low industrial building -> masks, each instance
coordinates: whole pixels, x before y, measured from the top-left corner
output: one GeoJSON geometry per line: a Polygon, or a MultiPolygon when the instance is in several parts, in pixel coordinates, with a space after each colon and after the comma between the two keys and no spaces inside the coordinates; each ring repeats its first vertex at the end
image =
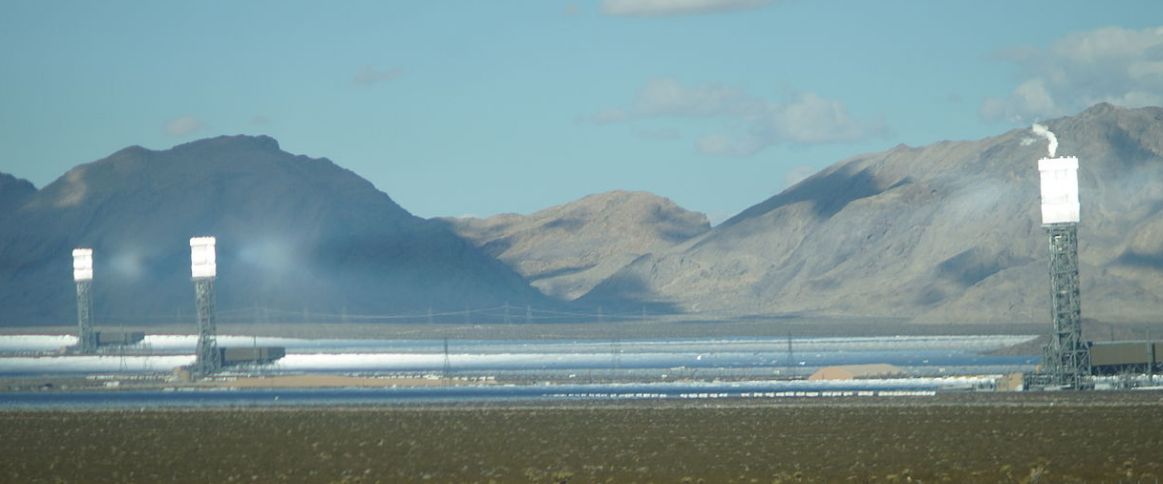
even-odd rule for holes
{"type": "Polygon", "coordinates": [[[145,332],[109,331],[101,331],[96,333],[96,338],[97,346],[130,346],[140,343],[145,339],[145,332]]]}
{"type": "Polygon", "coordinates": [[[890,378],[902,376],[906,373],[900,368],[890,364],[866,364],[864,365],[853,365],[833,366],[822,368],[809,377],[808,380],[846,380],[880,378],[890,378]]]}
{"type": "Polygon", "coordinates": [[[1138,374],[1155,374],[1163,372],[1163,342],[1143,341],[1121,341],[1119,342],[1095,342],[1090,348],[1090,361],[1093,374],[1098,375],[1138,374]]]}
{"type": "Polygon", "coordinates": [[[227,348],[219,348],[221,358],[220,360],[224,366],[230,366],[250,364],[264,364],[273,362],[285,357],[285,347],[229,347],[227,348]]]}

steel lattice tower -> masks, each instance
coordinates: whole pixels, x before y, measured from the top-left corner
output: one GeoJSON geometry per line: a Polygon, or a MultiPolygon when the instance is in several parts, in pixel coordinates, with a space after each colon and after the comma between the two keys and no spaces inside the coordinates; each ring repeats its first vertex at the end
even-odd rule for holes
{"type": "Polygon", "coordinates": [[[1081,390],[1085,385],[1084,379],[1091,374],[1088,344],[1082,339],[1078,254],[1077,223],[1047,225],[1050,255],[1050,279],[1053,332],[1051,340],[1044,350],[1043,361],[1052,378],[1054,384],[1081,390]]]}
{"type": "Polygon", "coordinates": [[[97,346],[97,338],[92,326],[92,313],[91,280],[76,281],[78,316],[78,342],[77,349],[80,354],[95,354],[97,346]]]}
{"type": "Polygon", "coordinates": [[[197,376],[204,376],[218,371],[222,366],[221,355],[216,344],[215,299],[216,257],[216,239],[212,237],[195,237],[190,239],[191,253],[191,267],[192,279],[195,285],[195,298],[197,318],[198,336],[193,373],[197,376]]]}
{"type": "Polygon", "coordinates": [[[216,372],[222,367],[216,341],[215,302],[215,293],[214,278],[198,278],[193,280],[195,285],[198,334],[194,372],[197,375],[202,376],[216,372]]]}
{"type": "Polygon", "coordinates": [[[1050,142],[1050,157],[1039,160],[1038,167],[1041,179],[1042,221],[1048,236],[1050,259],[1051,318],[1053,327],[1050,341],[1043,349],[1043,364],[1051,384],[1077,390],[1088,387],[1091,370],[1088,344],[1082,339],[1077,228],[1080,218],[1080,206],[1078,192],[1078,160],[1074,157],[1053,158],[1057,145],[1056,138],[1048,130],[1050,142]]]}
{"type": "Polygon", "coordinates": [[[73,261],[73,271],[77,292],[78,336],[78,343],[75,350],[81,354],[94,354],[98,346],[97,335],[93,330],[92,317],[92,306],[91,285],[93,277],[93,250],[89,248],[77,248],[72,251],[73,261]]]}
{"type": "Polygon", "coordinates": [[[443,360],[442,377],[446,383],[449,377],[450,379],[451,370],[452,372],[451,365],[448,339],[446,336],[443,341],[443,360]]]}

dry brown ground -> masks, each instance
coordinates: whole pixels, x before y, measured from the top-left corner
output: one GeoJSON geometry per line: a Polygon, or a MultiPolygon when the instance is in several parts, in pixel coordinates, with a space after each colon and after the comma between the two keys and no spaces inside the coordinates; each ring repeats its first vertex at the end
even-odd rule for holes
{"type": "Polygon", "coordinates": [[[495,482],[650,483],[926,482],[1153,483],[1163,472],[1163,401],[1157,392],[1094,394],[1028,394],[949,396],[926,399],[843,399],[815,402],[680,404],[646,405],[401,408],[328,408],[100,411],[5,411],[0,416],[0,482],[177,483],[290,482],[303,483],[495,482]]]}

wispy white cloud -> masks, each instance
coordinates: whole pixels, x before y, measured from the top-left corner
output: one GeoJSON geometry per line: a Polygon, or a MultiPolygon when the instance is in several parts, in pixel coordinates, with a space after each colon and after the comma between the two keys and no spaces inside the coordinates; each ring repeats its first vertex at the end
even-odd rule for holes
{"type": "Polygon", "coordinates": [[[790,100],[782,104],[770,104],[757,122],[753,130],[760,138],[778,142],[785,141],[800,144],[817,144],[858,141],[873,136],[885,136],[891,131],[882,118],[878,116],[867,120],[860,120],[853,118],[844,104],[835,100],[825,99],[812,92],[795,93],[790,100]]]}
{"type": "Polygon", "coordinates": [[[185,115],[168,121],[163,127],[163,131],[170,136],[184,136],[200,130],[205,127],[205,123],[198,118],[192,115],[185,115]]]}
{"type": "Polygon", "coordinates": [[[604,14],[614,16],[655,17],[714,13],[756,9],[782,0],[605,0],[602,4],[601,9],[604,14]]]}
{"type": "Polygon", "coordinates": [[[673,78],[652,79],[639,91],[630,110],[619,107],[607,108],[588,118],[594,123],[608,123],[638,119],[665,117],[680,118],[718,118],[724,120],[727,125],[743,132],[734,135],[712,134],[699,137],[696,145],[698,150],[708,154],[734,156],[748,156],[774,144],[798,144],[802,145],[860,141],[869,137],[887,135],[892,131],[882,118],[858,119],[852,116],[846,106],[839,101],[826,99],[812,92],[790,92],[784,100],[778,102],[752,95],[742,88],[713,83],[696,86],[685,86],[673,78]]]}
{"type": "Polygon", "coordinates": [[[569,3],[565,5],[563,11],[563,15],[568,16],[580,16],[585,14],[585,12],[580,6],[575,3],[569,3]]]}
{"type": "Polygon", "coordinates": [[[382,71],[377,70],[370,65],[364,64],[360,69],[358,73],[353,77],[352,82],[358,85],[370,85],[393,80],[404,74],[403,69],[397,68],[393,68],[382,71]]]}
{"type": "Polygon", "coordinates": [[[705,154],[727,156],[746,156],[754,154],[767,145],[754,136],[746,136],[740,139],[737,139],[718,134],[712,134],[700,138],[697,142],[697,147],[698,151],[705,154]]]}
{"type": "Polygon", "coordinates": [[[674,78],[657,78],[651,80],[638,92],[634,112],[640,116],[715,116],[727,114],[741,114],[756,107],[744,89],[724,86],[718,83],[711,83],[691,88],[684,86],[674,78]]]}
{"type": "Polygon", "coordinates": [[[631,130],[635,136],[648,139],[669,141],[670,140],[677,140],[682,138],[682,134],[678,131],[673,129],[655,129],[643,127],[637,127],[631,130]]]}
{"type": "Polygon", "coordinates": [[[987,98],[981,105],[980,113],[985,119],[1023,124],[1035,120],[1074,113],[1098,102],[1107,102],[1126,107],[1138,107],[1163,104],[1163,27],[1140,30],[1126,29],[1119,27],[1106,27],[1095,30],[1070,33],[1056,40],[1046,50],[1030,46],[1017,46],[995,53],[998,60],[1018,66],[1021,82],[1008,96],[987,98]]]}
{"type": "Polygon", "coordinates": [[[618,107],[610,107],[602,110],[592,115],[584,117],[584,120],[598,124],[602,124],[628,120],[632,117],[630,113],[618,107]]]}

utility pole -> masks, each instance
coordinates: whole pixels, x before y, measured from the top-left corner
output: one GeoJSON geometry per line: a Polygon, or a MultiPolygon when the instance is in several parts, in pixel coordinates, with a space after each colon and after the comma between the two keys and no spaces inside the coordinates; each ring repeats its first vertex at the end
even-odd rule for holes
{"type": "Polygon", "coordinates": [[[789,378],[794,378],[796,373],[795,368],[794,354],[792,342],[792,336],[790,331],[787,336],[787,362],[788,372],[789,378]]]}
{"type": "Polygon", "coordinates": [[[443,362],[442,377],[445,381],[450,377],[451,371],[451,366],[449,348],[449,342],[447,336],[443,340],[443,362]]]}
{"type": "Polygon", "coordinates": [[[615,377],[617,372],[620,370],[621,362],[621,357],[620,340],[616,338],[611,341],[611,359],[612,374],[611,381],[615,377]]]}

